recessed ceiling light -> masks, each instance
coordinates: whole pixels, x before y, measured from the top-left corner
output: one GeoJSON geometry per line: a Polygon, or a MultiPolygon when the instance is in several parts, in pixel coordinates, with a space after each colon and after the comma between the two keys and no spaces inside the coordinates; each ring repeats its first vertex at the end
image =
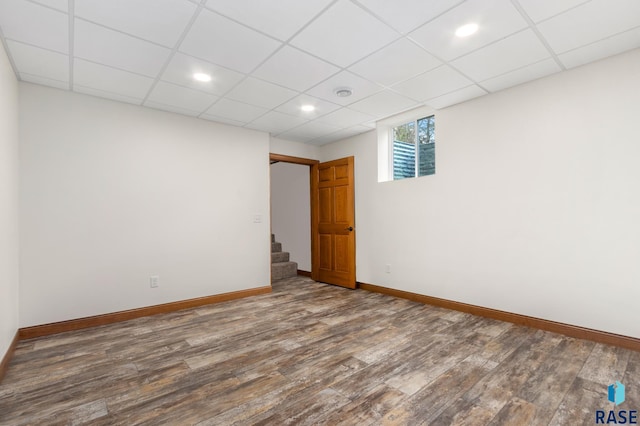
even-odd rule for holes
{"type": "Polygon", "coordinates": [[[315,110],[315,106],[311,105],[303,105],[301,108],[302,111],[305,112],[311,112],[315,110]]]}
{"type": "Polygon", "coordinates": [[[194,80],[201,82],[209,82],[213,79],[212,78],[209,74],[201,73],[194,73],[193,76],[194,80]]]}
{"type": "Polygon", "coordinates": [[[346,87],[343,87],[335,89],[334,93],[339,97],[348,97],[352,95],[352,89],[346,87]]]}
{"type": "Polygon", "coordinates": [[[471,23],[458,27],[455,33],[457,37],[466,37],[476,33],[479,28],[478,24],[473,23],[471,23]]]}

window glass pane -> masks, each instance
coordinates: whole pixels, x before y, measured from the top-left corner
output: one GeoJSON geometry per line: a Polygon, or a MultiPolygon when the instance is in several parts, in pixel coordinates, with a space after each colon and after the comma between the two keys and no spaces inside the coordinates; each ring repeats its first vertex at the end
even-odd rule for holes
{"type": "Polygon", "coordinates": [[[415,160],[416,156],[415,145],[415,122],[412,122],[393,128],[393,172],[395,180],[411,177],[415,177],[415,160]]]}
{"type": "Polygon", "coordinates": [[[422,176],[435,174],[435,116],[431,116],[418,120],[418,147],[419,153],[418,176],[422,176]]]}

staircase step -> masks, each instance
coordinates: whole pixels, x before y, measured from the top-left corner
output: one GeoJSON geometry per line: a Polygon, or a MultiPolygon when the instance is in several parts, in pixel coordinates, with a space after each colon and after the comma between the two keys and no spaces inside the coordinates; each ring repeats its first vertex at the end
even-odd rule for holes
{"type": "Polygon", "coordinates": [[[271,263],[289,262],[290,258],[290,254],[287,252],[276,252],[271,254],[271,263]]]}
{"type": "Polygon", "coordinates": [[[273,242],[272,245],[271,252],[273,253],[277,252],[281,252],[282,250],[282,244],[278,242],[273,242]]]}
{"type": "Polygon", "coordinates": [[[297,266],[298,266],[296,262],[280,262],[276,263],[271,263],[271,277],[272,281],[297,276],[297,266]]]}

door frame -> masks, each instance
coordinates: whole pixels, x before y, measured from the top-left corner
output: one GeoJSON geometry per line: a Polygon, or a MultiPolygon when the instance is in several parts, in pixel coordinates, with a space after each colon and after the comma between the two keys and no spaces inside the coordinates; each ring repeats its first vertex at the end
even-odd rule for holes
{"type": "Polygon", "coordinates": [[[309,166],[310,203],[310,208],[311,214],[309,218],[311,225],[311,235],[310,235],[312,267],[311,274],[312,280],[317,274],[316,266],[313,261],[315,257],[315,246],[314,241],[317,230],[317,221],[315,220],[317,213],[317,194],[315,194],[318,190],[314,183],[314,173],[317,173],[318,166],[321,161],[305,158],[279,154],[269,153],[269,157],[270,163],[279,162],[309,166]]]}

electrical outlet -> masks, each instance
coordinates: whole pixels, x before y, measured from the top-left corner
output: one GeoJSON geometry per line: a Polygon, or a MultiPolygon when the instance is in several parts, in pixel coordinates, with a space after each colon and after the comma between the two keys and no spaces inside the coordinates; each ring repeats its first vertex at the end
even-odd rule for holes
{"type": "Polygon", "coordinates": [[[385,273],[386,273],[390,274],[391,272],[391,266],[390,264],[386,264],[385,267],[385,273]]]}
{"type": "Polygon", "coordinates": [[[159,276],[155,275],[150,277],[150,286],[151,288],[155,288],[159,287],[159,276]]]}

